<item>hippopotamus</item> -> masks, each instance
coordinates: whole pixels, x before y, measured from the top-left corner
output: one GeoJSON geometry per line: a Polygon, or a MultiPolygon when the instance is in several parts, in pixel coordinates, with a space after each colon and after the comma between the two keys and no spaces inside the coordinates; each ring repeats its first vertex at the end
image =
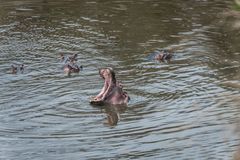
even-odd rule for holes
{"type": "Polygon", "coordinates": [[[64,65],[64,72],[68,74],[69,75],[71,73],[76,73],[80,72],[83,68],[82,66],[79,66],[75,63],[68,63],[64,65]]]}
{"type": "Polygon", "coordinates": [[[157,50],[153,53],[155,53],[154,59],[160,61],[168,61],[173,57],[172,53],[168,52],[170,51],[164,50],[157,50]]]}
{"type": "Polygon", "coordinates": [[[64,55],[62,52],[60,56],[61,61],[65,63],[70,62],[76,62],[77,61],[77,57],[78,55],[76,53],[70,56],[64,56],[64,55]]]}
{"type": "Polygon", "coordinates": [[[82,66],[78,66],[76,63],[77,59],[77,54],[73,54],[72,56],[64,56],[64,54],[61,54],[60,57],[62,62],[64,62],[64,66],[63,68],[64,72],[68,74],[69,75],[71,73],[76,73],[80,72],[83,68],[82,66]]]}
{"type": "Polygon", "coordinates": [[[108,67],[109,68],[103,68],[99,70],[99,74],[104,80],[104,85],[102,89],[98,95],[94,97],[91,97],[90,102],[92,104],[100,105],[104,104],[119,105],[127,105],[128,101],[129,103],[130,98],[127,93],[128,92],[123,91],[123,87],[122,86],[116,79],[114,70],[112,68],[108,67]]]}
{"type": "Polygon", "coordinates": [[[18,70],[20,73],[23,73],[24,69],[24,64],[19,64],[21,65],[14,64],[16,65],[11,65],[11,73],[13,74],[17,74],[18,70]]]}

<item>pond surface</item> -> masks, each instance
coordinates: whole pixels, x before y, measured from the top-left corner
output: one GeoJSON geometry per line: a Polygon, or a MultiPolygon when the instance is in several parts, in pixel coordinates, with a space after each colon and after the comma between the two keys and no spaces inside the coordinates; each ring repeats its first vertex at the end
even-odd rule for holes
{"type": "Polygon", "coordinates": [[[240,35],[236,14],[232,15],[232,1],[209,0],[190,0],[182,2],[178,0],[166,1],[149,0],[129,1],[73,0],[0,0],[0,130],[0,159],[9,160],[41,160],[52,159],[56,160],[103,159],[222,159],[235,159],[239,153],[240,127],[240,35]],[[101,108],[89,105],[89,97],[98,94],[103,85],[103,81],[97,72],[100,67],[111,67],[115,70],[117,79],[122,82],[131,99],[127,107],[121,106],[105,106],[101,108]],[[82,72],[68,76],[64,74],[59,58],[60,53],[72,54],[78,53],[78,63],[84,67],[82,72]],[[169,62],[160,62],[147,58],[157,49],[172,49],[175,57],[169,62]],[[24,73],[10,74],[11,65],[25,63],[24,73]]]}

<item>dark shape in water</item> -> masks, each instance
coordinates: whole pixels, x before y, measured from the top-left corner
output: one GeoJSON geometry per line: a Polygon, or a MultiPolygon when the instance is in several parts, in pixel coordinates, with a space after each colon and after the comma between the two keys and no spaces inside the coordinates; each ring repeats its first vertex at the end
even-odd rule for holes
{"type": "Polygon", "coordinates": [[[12,66],[11,64],[11,73],[13,74],[17,74],[18,72],[23,73],[24,71],[24,64],[19,64],[21,65],[17,64],[13,64],[12,66]]]}
{"type": "Polygon", "coordinates": [[[164,49],[158,49],[156,50],[155,50],[149,54],[148,59],[156,60],[161,61],[169,61],[171,60],[173,56],[172,51],[164,49]]]}
{"type": "Polygon", "coordinates": [[[65,56],[62,52],[60,55],[61,62],[67,63],[70,62],[76,62],[77,61],[77,57],[78,55],[76,53],[70,56],[65,56]]]}
{"type": "Polygon", "coordinates": [[[82,66],[78,66],[76,63],[77,59],[77,54],[73,54],[72,56],[64,56],[63,52],[60,56],[62,62],[64,62],[64,67],[63,67],[65,74],[66,72],[69,76],[72,73],[78,73],[83,70],[83,67],[82,66]]]}
{"type": "Polygon", "coordinates": [[[83,70],[83,67],[81,66],[76,65],[78,64],[72,63],[68,63],[66,64],[65,64],[64,68],[64,72],[68,74],[74,73],[78,73],[83,70]]]}
{"type": "Polygon", "coordinates": [[[172,58],[172,54],[164,50],[162,51],[158,51],[160,52],[156,54],[154,58],[156,59],[154,60],[165,61],[167,60],[168,61],[172,58]]]}

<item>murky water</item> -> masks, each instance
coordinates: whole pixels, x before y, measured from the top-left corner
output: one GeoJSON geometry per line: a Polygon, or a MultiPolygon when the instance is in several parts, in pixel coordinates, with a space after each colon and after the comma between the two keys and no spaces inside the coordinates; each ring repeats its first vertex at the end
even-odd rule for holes
{"type": "Polygon", "coordinates": [[[51,0],[10,0],[6,1],[0,0],[0,159],[8,160],[47,159],[70,160],[79,159],[233,159],[237,153],[240,139],[240,35],[237,16],[231,14],[232,1],[206,0],[192,0],[181,2],[177,0],[167,1],[146,0],[134,1],[123,1],[51,0]],[[89,105],[89,97],[98,93],[103,85],[103,81],[98,74],[98,68],[107,66],[114,67],[118,80],[122,81],[125,89],[131,97],[128,107],[105,106],[100,108],[89,105]],[[84,69],[81,73],[70,76],[64,75],[59,58],[60,52],[69,54],[78,53],[79,57],[78,64],[83,65],[84,69]],[[148,58],[150,53],[157,48],[173,49],[174,53],[174,59],[168,63],[155,61],[148,58]],[[25,73],[9,74],[12,63],[25,64],[25,73]]]}

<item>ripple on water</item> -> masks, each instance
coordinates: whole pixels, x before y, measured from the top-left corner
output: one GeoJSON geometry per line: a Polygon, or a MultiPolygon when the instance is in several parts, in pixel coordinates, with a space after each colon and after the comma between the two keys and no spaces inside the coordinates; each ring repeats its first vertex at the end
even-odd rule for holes
{"type": "Polygon", "coordinates": [[[171,2],[155,2],[142,0],[138,2],[126,1],[103,2],[91,1],[52,1],[0,2],[1,11],[2,15],[11,15],[5,18],[0,16],[0,82],[1,86],[0,103],[0,159],[46,159],[171,159],[228,159],[237,147],[239,139],[238,127],[239,123],[239,54],[230,52],[235,47],[232,43],[228,49],[228,39],[221,37],[222,33],[215,24],[209,24],[216,15],[211,12],[218,11],[215,2],[199,1],[194,4],[171,2]],[[116,76],[123,84],[131,99],[127,108],[109,107],[98,108],[89,104],[89,97],[98,94],[103,84],[103,80],[98,74],[98,68],[112,66],[116,71],[116,76]],[[78,64],[83,65],[83,72],[69,76],[64,75],[62,70],[63,64],[59,63],[59,53],[71,54],[78,53],[78,64]],[[156,48],[174,49],[174,56],[171,62],[160,62],[152,60],[143,52],[156,48]],[[26,68],[23,74],[10,74],[11,63],[26,63],[26,68]],[[117,125],[106,124],[107,118],[112,112],[119,117],[117,125]],[[206,19],[204,12],[209,14],[206,19]]]}

